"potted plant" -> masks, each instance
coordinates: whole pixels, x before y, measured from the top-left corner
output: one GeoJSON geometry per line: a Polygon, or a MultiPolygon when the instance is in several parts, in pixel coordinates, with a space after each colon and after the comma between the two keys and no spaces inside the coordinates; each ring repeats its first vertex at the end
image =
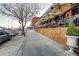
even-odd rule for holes
{"type": "Polygon", "coordinates": [[[78,44],[79,32],[75,27],[75,23],[74,25],[73,21],[69,21],[68,28],[66,34],[67,40],[67,44],[69,47],[71,52],[72,51],[73,53],[73,48],[77,48],[78,46],[78,44]]]}

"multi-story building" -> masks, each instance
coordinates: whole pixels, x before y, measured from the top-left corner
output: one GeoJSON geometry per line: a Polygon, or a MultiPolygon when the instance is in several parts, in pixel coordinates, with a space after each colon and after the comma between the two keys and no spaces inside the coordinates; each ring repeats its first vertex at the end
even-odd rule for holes
{"type": "Polygon", "coordinates": [[[69,3],[59,4],[58,3],[56,4],[51,8],[49,10],[46,14],[47,15],[42,15],[39,20],[35,23],[35,25],[37,29],[34,30],[42,34],[43,35],[44,35],[50,38],[51,39],[56,41],[65,47],[67,47],[66,43],[67,41],[66,37],[65,37],[68,26],[67,28],[68,24],[69,19],[70,20],[74,20],[73,21],[75,24],[77,29],[79,30],[79,4],[75,3],[71,4],[73,3],[69,3]]]}
{"type": "Polygon", "coordinates": [[[78,8],[79,4],[74,4],[66,3],[64,4],[57,4],[53,7],[51,7],[51,8],[48,12],[48,14],[47,12],[45,16],[44,14],[36,24],[36,27],[38,24],[38,27],[47,27],[45,28],[49,27],[53,27],[62,26],[67,26],[67,20],[70,18],[75,17],[75,20],[74,21],[77,26],[79,25],[78,15],[79,13],[79,6],[78,8]]]}
{"type": "Polygon", "coordinates": [[[34,29],[36,26],[35,24],[40,20],[40,17],[33,17],[32,20],[32,25],[34,29]]]}

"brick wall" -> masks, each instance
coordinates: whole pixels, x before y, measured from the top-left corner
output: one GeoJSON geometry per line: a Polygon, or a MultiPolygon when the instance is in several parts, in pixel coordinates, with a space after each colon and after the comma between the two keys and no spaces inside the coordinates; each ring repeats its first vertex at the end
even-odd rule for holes
{"type": "Polygon", "coordinates": [[[35,23],[39,21],[40,17],[33,17],[32,20],[32,25],[35,26],[35,23]]]}

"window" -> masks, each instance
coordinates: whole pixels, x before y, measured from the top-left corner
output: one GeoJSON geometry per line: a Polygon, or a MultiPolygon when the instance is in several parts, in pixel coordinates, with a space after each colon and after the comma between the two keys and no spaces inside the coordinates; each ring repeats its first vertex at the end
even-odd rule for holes
{"type": "Polygon", "coordinates": [[[2,32],[0,32],[0,35],[4,35],[4,33],[2,32]]]}
{"type": "Polygon", "coordinates": [[[79,26],[79,18],[76,18],[74,21],[75,25],[78,26],[79,26]]]}

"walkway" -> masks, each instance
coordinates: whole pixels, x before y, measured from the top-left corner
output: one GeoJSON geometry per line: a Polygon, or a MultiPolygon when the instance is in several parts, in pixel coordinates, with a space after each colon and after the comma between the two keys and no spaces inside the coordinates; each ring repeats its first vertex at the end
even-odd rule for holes
{"type": "Polygon", "coordinates": [[[24,42],[20,48],[17,54],[17,55],[22,56],[63,56],[66,54],[62,53],[65,51],[64,50],[63,46],[62,46],[54,41],[49,39],[49,38],[46,37],[32,30],[31,30],[29,31],[28,31],[26,36],[24,40],[24,42]]]}

